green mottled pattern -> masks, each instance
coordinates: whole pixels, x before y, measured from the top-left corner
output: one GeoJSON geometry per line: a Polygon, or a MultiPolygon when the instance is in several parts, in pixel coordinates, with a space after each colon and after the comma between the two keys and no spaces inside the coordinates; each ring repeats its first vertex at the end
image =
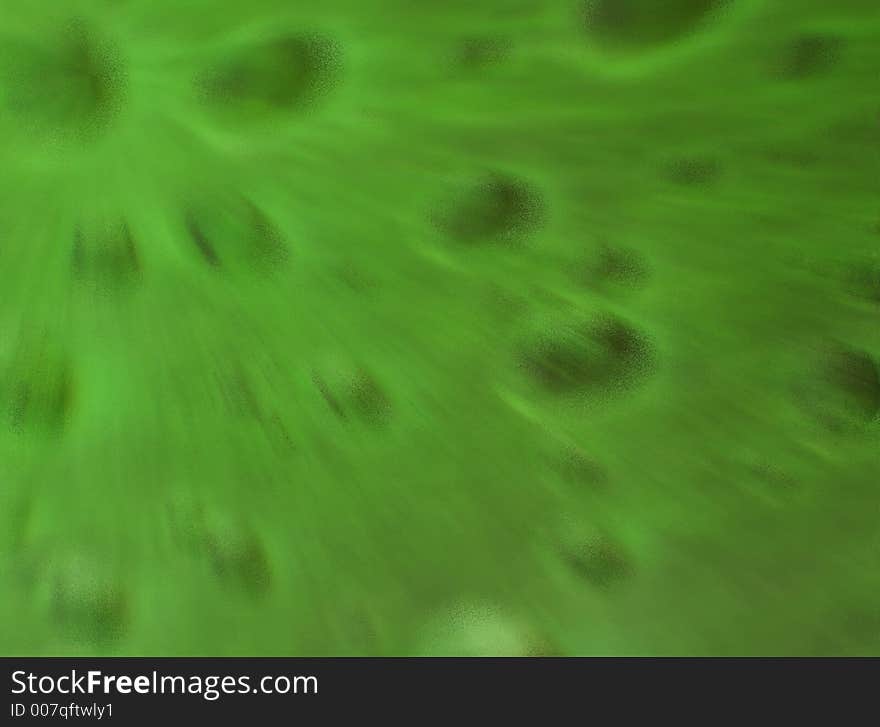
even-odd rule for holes
{"type": "Polygon", "coordinates": [[[55,0],[0,0],[0,619],[0,654],[165,655],[506,654],[879,654],[880,641],[880,7],[876,0],[55,0]]]}

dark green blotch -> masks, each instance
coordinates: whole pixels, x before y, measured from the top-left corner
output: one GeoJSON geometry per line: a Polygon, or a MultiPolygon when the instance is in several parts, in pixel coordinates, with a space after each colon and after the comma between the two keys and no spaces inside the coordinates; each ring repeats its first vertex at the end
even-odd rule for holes
{"type": "Polygon", "coordinates": [[[259,274],[268,274],[282,266],[288,260],[288,250],[281,231],[256,204],[246,199],[238,199],[227,202],[217,200],[190,206],[184,214],[185,228],[198,256],[206,265],[215,270],[234,273],[238,271],[259,274]]]}
{"type": "Polygon", "coordinates": [[[126,77],[119,53],[113,45],[97,36],[82,20],[74,20],[51,42],[22,45],[14,50],[15,59],[5,75],[7,108],[30,128],[56,135],[71,135],[80,140],[88,140],[100,134],[118,114],[125,99],[126,77]]]}
{"type": "Polygon", "coordinates": [[[484,36],[467,37],[461,42],[458,49],[457,58],[458,65],[463,69],[469,71],[479,71],[497,64],[506,59],[510,51],[510,42],[500,38],[484,36]]]}
{"type": "Polygon", "coordinates": [[[55,574],[52,585],[51,600],[51,614],[57,627],[74,639],[100,644],[120,638],[125,632],[129,621],[130,611],[127,595],[118,580],[95,564],[87,561],[71,560],[55,574]]]}
{"type": "Polygon", "coordinates": [[[463,244],[473,245],[491,243],[512,243],[520,240],[539,226],[542,221],[545,206],[542,195],[532,186],[523,180],[507,174],[493,174],[462,191],[435,216],[436,225],[451,238],[463,244]]]}
{"type": "Polygon", "coordinates": [[[385,391],[373,374],[363,367],[357,367],[349,371],[331,371],[327,377],[316,372],[313,376],[313,381],[330,410],[341,420],[354,419],[375,426],[381,426],[389,423],[393,411],[391,402],[385,391]]]}
{"type": "Polygon", "coordinates": [[[844,44],[841,38],[830,35],[820,35],[804,35],[792,41],[783,53],[780,62],[779,73],[785,80],[803,80],[823,75],[832,69],[840,60],[844,44]]]}
{"type": "Polygon", "coordinates": [[[168,504],[167,519],[173,541],[182,550],[207,560],[218,579],[225,585],[239,588],[251,596],[262,596],[272,587],[272,576],[270,562],[262,540],[255,531],[236,517],[207,510],[200,501],[184,498],[168,504]]]}
{"type": "Polygon", "coordinates": [[[577,268],[576,275],[580,283],[592,287],[619,286],[625,288],[634,288],[642,286],[649,276],[649,268],[643,259],[636,251],[620,247],[604,245],[583,264],[577,268]]]}
{"type": "Polygon", "coordinates": [[[873,420],[880,411],[880,375],[876,361],[867,352],[851,349],[840,349],[830,354],[824,368],[823,376],[830,389],[833,404],[836,409],[854,419],[866,422],[873,420]]]}
{"type": "Polygon", "coordinates": [[[595,535],[586,538],[582,541],[564,546],[562,551],[563,559],[578,576],[595,588],[605,589],[626,580],[631,576],[633,570],[631,562],[619,545],[602,535],[595,535]]]}
{"type": "Polygon", "coordinates": [[[693,157],[680,159],[668,165],[666,173],[669,180],[679,185],[697,187],[707,187],[716,182],[721,173],[721,167],[715,160],[693,157]]]}
{"type": "Polygon", "coordinates": [[[127,223],[120,222],[116,224],[97,229],[87,235],[80,227],[75,231],[71,264],[74,277],[101,293],[114,293],[128,289],[141,279],[141,265],[137,246],[127,223]]]}
{"type": "Polygon", "coordinates": [[[574,325],[552,331],[527,347],[522,356],[523,366],[533,380],[545,390],[554,394],[593,393],[606,393],[627,388],[651,366],[652,348],[646,337],[629,324],[615,317],[606,317],[588,325],[574,325]]]}
{"type": "Polygon", "coordinates": [[[630,0],[587,0],[584,4],[584,20],[588,34],[604,44],[632,47],[644,47],[675,41],[694,32],[716,11],[722,8],[728,0],[630,0]]]}
{"type": "Polygon", "coordinates": [[[564,481],[577,487],[603,487],[608,484],[608,475],[605,468],[576,448],[567,448],[555,462],[555,467],[564,481]]]}
{"type": "Polygon", "coordinates": [[[211,530],[208,534],[207,546],[211,561],[218,576],[228,583],[238,585],[252,595],[261,595],[271,587],[271,571],[267,554],[261,540],[248,529],[237,527],[211,530]]]}
{"type": "Polygon", "coordinates": [[[315,101],[327,92],[336,82],[339,71],[339,47],[332,41],[323,37],[307,35],[292,35],[251,46],[209,71],[199,82],[205,101],[228,111],[230,107],[257,112],[261,110],[287,111],[301,108],[315,101]]]}
{"type": "Polygon", "coordinates": [[[5,409],[9,426],[15,431],[52,435],[61,433],[69,421],[73,405],[74,391],[72,368],[64,355],[54,351],[49,347],[19,349],[14,359],[4,372],[0,384],[0,400],[5,409]]]}
{"type": "Polygon", "coordinates": [[[852,265],[846,276],[847,287],[852,294],[869,302],[880,304],[880,261],[872,259],[858,261],[852,265]]]}

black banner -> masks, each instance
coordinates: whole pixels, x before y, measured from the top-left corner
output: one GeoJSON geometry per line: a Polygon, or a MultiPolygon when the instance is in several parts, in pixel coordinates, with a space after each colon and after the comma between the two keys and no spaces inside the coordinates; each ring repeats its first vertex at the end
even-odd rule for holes
{"type": "Polygon", "coordinates": [[[738,713],[751,718],[774,716],[785,719],[805,710],[814,718],[825,712],[828,718],[873,718],[872,697],[880,676],[880,661],[873,659],[787,659],[459,658],[100,658],[3,658],[5,704],[0,722],[12,724],[28,721],[91,722],[111,721],[118,724],[188,723],[192,720],[242,724],[265,724],[309,718],[394,719],[420,721],[430,718],[534,719],[540,723],[576,721],[587,723],[601,716],[648,719],[691,714],[713,719],[738,713]]]}

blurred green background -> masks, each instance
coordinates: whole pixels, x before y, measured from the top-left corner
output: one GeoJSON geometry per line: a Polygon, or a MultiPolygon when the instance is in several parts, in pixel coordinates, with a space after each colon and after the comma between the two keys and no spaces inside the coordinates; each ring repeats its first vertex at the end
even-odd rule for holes
{"type": "Polygon", "coordinates": [[[0,0],[0,653],[9,655],[878,654],[880,650],[880,9],[876,0],[422,0],[213,0],[0,0]]]}

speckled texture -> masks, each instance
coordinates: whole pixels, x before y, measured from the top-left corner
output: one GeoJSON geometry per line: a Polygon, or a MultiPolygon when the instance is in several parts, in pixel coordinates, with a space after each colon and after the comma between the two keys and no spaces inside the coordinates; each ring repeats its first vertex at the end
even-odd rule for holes
{"type": "Polygon", "coordinates": [[[0,616],[0,653],[165,655],[504,654],[880,654],[880,9],[875,0],[588,0],[324,0],[320,1],[0,0],[0,616]]]}

